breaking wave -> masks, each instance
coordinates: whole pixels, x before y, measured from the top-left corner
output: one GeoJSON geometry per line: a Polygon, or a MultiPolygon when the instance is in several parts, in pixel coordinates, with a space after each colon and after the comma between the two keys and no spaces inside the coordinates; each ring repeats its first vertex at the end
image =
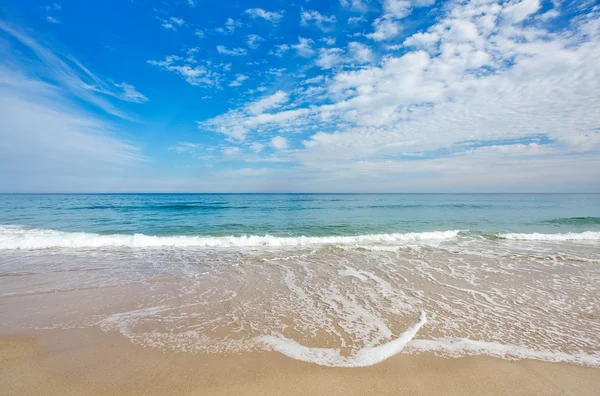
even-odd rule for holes
{"type": "Polygon", "coordinates": [[[426,241],[440,241],[456,238],[461,230],[437,231],[432,232],[410,233],[369,234],[365,235],[310,237],[305,236],[289,237],[245,235],[239,236],[152,236],[141,234],[126,235],[120,234],[105,235],[93,233],[77,232],[67,232],[54,230],[34,229],[28,229],[16,226],[0,226],[0,250],[14,250],[21,249],[26,250],[60,248],[95,248],[112,247],[145,248],[168,247],[193,247],[208,248],[231,247],[293,247],[323,245],[390,244],[402,244],[426,241]]]}

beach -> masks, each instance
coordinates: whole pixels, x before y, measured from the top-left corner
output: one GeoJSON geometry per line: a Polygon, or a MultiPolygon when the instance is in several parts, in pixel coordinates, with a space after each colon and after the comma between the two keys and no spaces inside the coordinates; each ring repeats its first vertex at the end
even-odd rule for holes
{"type": "Polygon", "coordinates": [[[457,358],[444,358],[425,355],[413,356],[399,355],[377,365],[363,368],[330,368],[291,359],[274,352],[261,352],[219,355],[192,354],[160,351],[133,344],[118,334],[86,329],[54,331],[40,335],[5,335],[0,338],[0,394],[5,395],[246,395],[520,395],[596,395],[600,386],[600,376],[597,369],[566,364],[531,361],[509,361],[481,356],[457,358]]]}
{"type": "Polygon", "coordinates": [[[312,394],[557,394],[598,394],[600,359],[600,255],[600,215],[600,207],[595,196],[409,196],[299,195],[279,196],[181,195],[98,196],[4,196],[5,212],[0,215],[0,387],[2,394],[209,394],[213,395],[312,394]]]}

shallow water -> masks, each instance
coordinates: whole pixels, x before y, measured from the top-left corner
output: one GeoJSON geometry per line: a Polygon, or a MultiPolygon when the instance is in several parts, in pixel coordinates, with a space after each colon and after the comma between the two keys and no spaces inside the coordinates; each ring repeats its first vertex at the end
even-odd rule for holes
{"type": "Polygon", "coordinates": [[[484,354],[510,359],[527,358],[600,367],[600,266],[599,195],[548,195],[298,196],[294,195],[202,196],[28,196],[18,205],[19,196],[3,196],[13,207],[0,215],[5,225],[0,228],[0,332],[93,326],[121,333],[133,342],[155,348],[204,353],[229,353],[262,349],[274,349],[293,358],[330,366],[363,366],[377,363],[397,353],[433,353],[445,356],[484,354]],[[199,199],[247,207],[219,215],[205,212],[185,216],[164,214],[175,206],[198,205],[199,199]],[[253,232],[225,232],[234,223],[253,232]],[[163,205],[170,209],[147,209],[163,205]],[[327,224],[327,233],[318,227],[327,224]]]}

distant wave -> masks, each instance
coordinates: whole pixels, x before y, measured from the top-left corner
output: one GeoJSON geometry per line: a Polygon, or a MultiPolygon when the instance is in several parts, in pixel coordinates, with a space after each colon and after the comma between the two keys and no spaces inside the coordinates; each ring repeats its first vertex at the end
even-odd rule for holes
{"type": "Polygon", "coordinates": [[[30,229],[17,226],[0,226],[0,250],[66,248],[91,248],[114,247],[148,248],[159,247],[205,247],[209,248],[228,247],[292,247],[318,245],[328,245],[387,244],[403,244],[424,241],[438,241],[456,238],[461,230],[438,231],[415,233],[372,234],[352,236],[334,236],[312,237],[301,236],[293,237],[280,237],[267,235],[261,236],[249,235],[235,236],[150,236],[142,234],[124,235],[119,234],[105,235],[81,232],[66,232],[54,230],[30,229]]]}
{"type": "Polygon", "coordinates": [[[177,211],[182,210],[210,210],[233,209],[248,209],[248,206],[234,206],[219,204],[186,204],[174,204],[152,205],[94,205],[70,208],[70,210],[105,210],[109,209],[116,210],[171,210],[177,211]]]}
{"type": "Polygon", "coordinates": [[[587,225],[600,225],[600,217],[571,217],[569,218],[560,218],[542,221],[541,224],[565,225],[577,226],[580,225],[582,226],[587,225]]]}
{"type": "Polygon", "coordinates": [[[357,208],[389,209],[401,209],[424,208],[440,208],[463,209],[481,209],[493,207],[491,205],[481,204],[451,204],[445,203],[447,204],[391,204],[379,205],[357,206],[357,208]]]}
{"type": "MultiPolygon", "coordinates": [[[[286,206],[265,208],[250,206],[240,206],[232,205],[222,202],[217,202],[213,203],[186,203],[135,205],[93,205],[81,206],[69,208],[69,210],[167,210],[209,210],[232,209],[246,209],[251,208],[259,210],[263,209],[270,210],[276,209],[289,211],[298,210],[308,210],[327,209],[327,207],[319,206],[306,206],[290,207],[286,206]]],[[[346,206],[340,208],[353,209],[406,209],[429,208],[471,209],[483,209],[492,207],[491,205],[483,204],[476,204],[446,203],[444,204],[394,204],[346,206]]],[[[315,202],[304,200],[292,200],[286,202],[294,202],[315,203],[315,202]]],[[[329,200],[328,202],[335,202],[344,200],[329,200]]]]}

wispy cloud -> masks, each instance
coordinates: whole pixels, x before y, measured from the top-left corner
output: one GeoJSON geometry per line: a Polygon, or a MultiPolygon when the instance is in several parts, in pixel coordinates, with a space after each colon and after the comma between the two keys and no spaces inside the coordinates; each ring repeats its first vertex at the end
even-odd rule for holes
{"type": "MultiPolygon", "coordinates": [[[[16,54],[8,53],[0,62],[0,161],[0,191],[6,192],[25,191],[61,191],[110,190],[113,180],[136,168],[144,159],[135,145],[118,137],[118,128],[114,125],[75,103],[72,99],[69,87],[48,82],[33,76],[31,63],[23,63],[12,57],[16,54]]],[[[1,31],[6,32],[5,25],[1,31]]]]}
{"type": "Polygon", "coordinates": [[[215,31],[224,35],[232,35],[235,30],[243,25],[242,23],[231,18],[228,18],[225,23],[223,27],[216,28],[215,31]]]}
{"type": "Polygon", "coordinates": [[[175,145],[168,148],[170,150],[175,151],[180,153],[187,152],[194,152],[203,147],[202,145],[194,143],[188,142],[184,142],[180,141],[175,143],[175,145]]]}
{"type": "Polygon", "coordinates": [[[110,188],[107,181],[136,167],[144,158],[136,146],[118,137],[118,129],[113,123],[93,114],[90,110],[79,105],[74,96],[111,114],[124,118],[130,118],[103,97],[110,96],[121,100],[140,103],[149,100],[128,83],[114,84],[95,75],[70,54],[60,53],[5,22],[0,21],[0,37],[5,36],[10,44],[0,62],[0,142],[0,191],[54,191],[61,188],[73,191],[80,190],[110,188]],[[33,56],[24,57],[19,45],[27,48],[33,56]]]}
{"type": "Polygon", "coordinates": [[[360,42],[349,42],[346,51],[339,48],[320,48],[319,55],[315,63],[316,65],[323,69],[330,69],[336,66],[346,64],[354,66],[371,62],[373,59],[373,54],[370,47],[360,42]]]}
{"type": "Polygon", "coordinates": [[[313,10],[304,11],[304,9],[301,13],[301,22],[300,22],[302,26],[307,26],[311,23],[313,23],[323,31],[327,31],[331,29],[333,24],[337,21],[335,15],[326,16],[317,11],[313,10]]]}
{"type": "Polygon", "coordinates": [[[241,74],[237,74],[235,80],[234,80],[228,85],[231,87],[236,87],[241,86],[243,82],[249,79],[249,77],[245,75],[241,74]]]}
{"type": "Polygon", "coordinates": [[[288,142],[286,138],[279,136],[277,136],[272,138],[270,143],[271,147],[272,147],[278,150],[282,150],[287,148],[288,146],[288,142]]]}
{"type": "Polygon", "coordinates": [[[340,4],[345,8],[351,9],[351,10],[363,12],[367,11],[368,7],[368,0],[340,0],[340,4]]]}
{"type": "Polygon", "coordinates": [[[115,86],[121,88],[123,91],[122,96],[121,94],[122,99],[132,102],[141,103],[149,101],[147,97],[141,93],[137,91],[135,87],[129,84],[123,82],[123,83],[119,84],[115,84],[115,86]]]}
{"type": "Polygon", "coordinates": [[[267,11],[263,9],[259,8],[246,9],[245,13],[249,15],[250,17],[255,18],[261,18],[273,23],[279,22],[283,17],[283,12],[277,12],[267,11]]]}
{"type": "Polygon", "coordinates": [[[288,120],[287,128],[293,129],[297,124],[295,122],[298,117],[308,111],[305,109],[301,109],[286,111],[274,111],[281,108],[289,99],[288,93],[282,91],[278,91],[273,94],[264,97],[248,104],[244,108],[236,110],[232,110],[222,115],[203,122],[198,122],[198,127],[202,129],[216,132],[227,136],[230,140],[239,142],[244,141],[248,132],[253,131],[271,131],[275,129],[282,130],[286,128],[281,128],[288,120]]]}
{"type": "MultiPolygon", "coordinates": [[[[80,63],[76,58],[67,53],[61,53],[41,44],[30,36],[0,20],[0,30],[33,52],[39,61],[43,63],[45,76],[60,86],[67,92],[80,98],[100,108],[109,113],[122,118],[129,118],[129,116],[122,112],[107,100],[105,96],[113,97],[124,101],[141,102],[142,94],[138,93],[131,84],[118,85],[97,76],[80,63]],[[131,94],[136,91],[136,95],[131,94]]],[[[15,61],[22,62],[19,58],[15,61]]]]}
{"type": "Polygon", "coordinates": [[[245,48],[231,48],[231,49],[221,45],[217,45],[216,48],[218,53],[231,56],[243,56],[247,54],[247,52],[245,48]]]}
{"type": "Polygon", "coordinates": [[[60,23],[61,21],[56,14],[62,9],[62,6],[58,3],[55,2],[47,6],[45,6],[46,14],[46,19],[49,23],[56,24],[60,23]]]}
{"type": "Polygon", "coordinates": [[[161,25],[164,29],[176,31],[178,26],[179,27],[183,26],[185,25],[185,21],[183,19],[175,17],[170,17],[167,19],[158,19],[161,21],[161,25]]]}
{"type": "Polygon", "coordinates": [[[265,39],[260,36],[256,34],[251,34],[247,36],[247,44],[249,48],[255,49],[259,47],[259,43],[263,41],[265,41],[265,39]]]}
{"type": "Polygon", "coordinates": [[[220,79],[220,75],[206,66],[198,65],[180,56],[175,55],[171,55],[166,57],[164,61],[148,60],[147,63],[167,71],[175,73],[182,77],[187,82],[192,85],[209,87],[218,86],[220,79]]]}
{"type": "Polygon", "coordinates": [[[296,50],[298,55],[305,57],[311,57],[315,52],[312,46],[314,42],[311,38],[298,37],[298,44],[281,44],[276,46],[270,53],[271,54],[279,57],[283,56],[286,51],[290,50],[296,50]]]}

